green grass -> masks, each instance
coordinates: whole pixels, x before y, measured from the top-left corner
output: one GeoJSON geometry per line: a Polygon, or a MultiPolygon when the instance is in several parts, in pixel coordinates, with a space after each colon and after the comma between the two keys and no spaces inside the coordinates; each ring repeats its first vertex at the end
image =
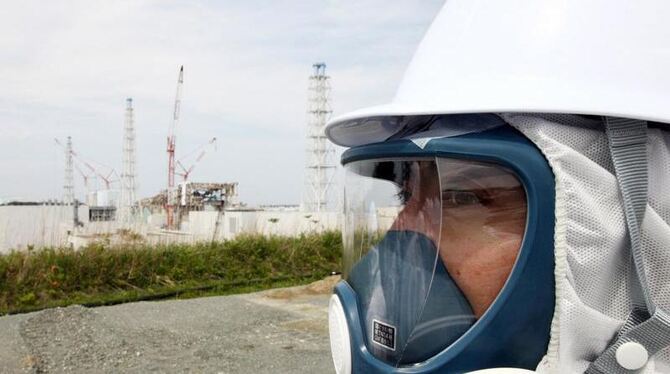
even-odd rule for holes
{"type": "Polygon", "coordinates": [[[0,314],[22,313],[51,307],[78,304],[90,306],[108,305],[132,301],[172,298],[181,298],[249,292],[269,288],[302,284],[325,276],[340,269],[341,249],[341,236],[338,231],[294,237],[247,235],[230,241],[152,246],[140,243],[118,246],[94,244],[76,251],[68,248],[49,248],[27,251],[16,251],[0,256],[0,314]]]}

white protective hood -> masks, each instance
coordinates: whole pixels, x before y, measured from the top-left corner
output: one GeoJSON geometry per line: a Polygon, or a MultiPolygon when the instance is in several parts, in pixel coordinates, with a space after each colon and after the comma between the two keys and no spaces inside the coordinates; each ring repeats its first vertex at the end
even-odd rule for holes
{"type": "MultiPolygon", "coordinates": [[[[582,373],[597,356],[603,352],[629,315],[632,303],[630,288],[635,276],[630,264],[630,246],[622,203],[603,125],[600,119],[590,120],[577,115],[509,113],[500,116],[534,142],[547,158],[556,178],[555,250],[556,264],[556,309],[552,326],[552,334],[547,355],[538,368],[540,373],[582,373]]],[[[642,244],[650,294],[658,307],[670,311],[670,131],[651,127],[648,132],[649,166],[648,205],[642,227],[642,244]]],[[[670,349],[666,348],[654,355],[639,373],[670,373],[670,349]]]]}

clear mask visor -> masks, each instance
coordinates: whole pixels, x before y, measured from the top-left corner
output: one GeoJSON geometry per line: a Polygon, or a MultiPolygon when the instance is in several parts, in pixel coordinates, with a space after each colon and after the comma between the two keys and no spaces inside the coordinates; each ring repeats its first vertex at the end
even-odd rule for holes
{"type": "Polygon", "coordinates": [[[344,277],[357,294],[367,347],[374,356],[394,366],[402,366],[424,361],[445,349],[468,331],[490,306],[503,287],[514,265],[522,242],[526,224],[526,196],[522,185],[512,172],[498,165],[469,161],[433,157],[365,160],[348,163],[345,167],[344,277]]]}

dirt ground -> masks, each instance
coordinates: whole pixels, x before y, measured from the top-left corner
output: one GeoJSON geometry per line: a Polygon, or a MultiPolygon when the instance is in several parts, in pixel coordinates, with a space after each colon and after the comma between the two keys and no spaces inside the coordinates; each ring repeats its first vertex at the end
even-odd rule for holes
{"type": "Polygon", "coordinates": [[[272,290],[250,294],[182,300],[132,303],[106,307],[90,308],[74,306],[0,318],[0,373],[255,373],[334,373],[329,350],[327,323],[327,306],[331,291],[338,278],[330,277],[306,286],[272,290]]]}

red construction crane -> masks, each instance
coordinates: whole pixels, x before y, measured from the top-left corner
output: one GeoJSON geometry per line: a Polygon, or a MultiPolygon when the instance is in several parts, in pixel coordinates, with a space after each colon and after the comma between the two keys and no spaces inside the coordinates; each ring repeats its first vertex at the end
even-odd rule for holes
{"type": "Polygon", "coordinates": [[[168,133],[167,142],[168,164],[168,172],[167,195],[166,205],[167,225],[167,229],[173,229],[175,225],[174,219],[175,201],[175,139],[176,141],[175,131],[179,121],[181,94],[183,83],[183,65],[180,69],[177,83],[177,87],[174,105],[173,120],[168,133]]]}
{"type": "Polygon", "coordinates": [[[183,171],[176,173],[183,177],[183,182],[187,182],[190,175],[193,170],[199,163],[210,149],[216,150],[216,137],[213,137],[209,142],[199,147],[195,150],[191,152],[177,161],[177,164],[183,171]],[[200,152],[191,165],[187,168],[183,165],[181,161],[187,158],[191,155],[200,150],[200,152]]]}
{"type": "Polygon", "coordinates": [[[202,159],[209,150],[212,149],[216,150],[216,138],[214,137],[207,143],[199,147],[177,161],[177,165],[181,168],[183,172],[176,173],[183,177],[181,199],[181,205],[186,205],[186,185],[188,181],[190,175],[193,170],[202,159]],[[200,150],[200,152],[191,165],[187,168],[183,165],[182,161],[200,150]]]}
{"type": "Polygon", "coordinates": [[[74,166],[77,171],[79,172],[83,179],[85,188],[88,195],[88,193],[90,193],[89,179],[91,175],[92,174],[87,174],[82,171],[80,167],[76,164],[74,166]]]}

